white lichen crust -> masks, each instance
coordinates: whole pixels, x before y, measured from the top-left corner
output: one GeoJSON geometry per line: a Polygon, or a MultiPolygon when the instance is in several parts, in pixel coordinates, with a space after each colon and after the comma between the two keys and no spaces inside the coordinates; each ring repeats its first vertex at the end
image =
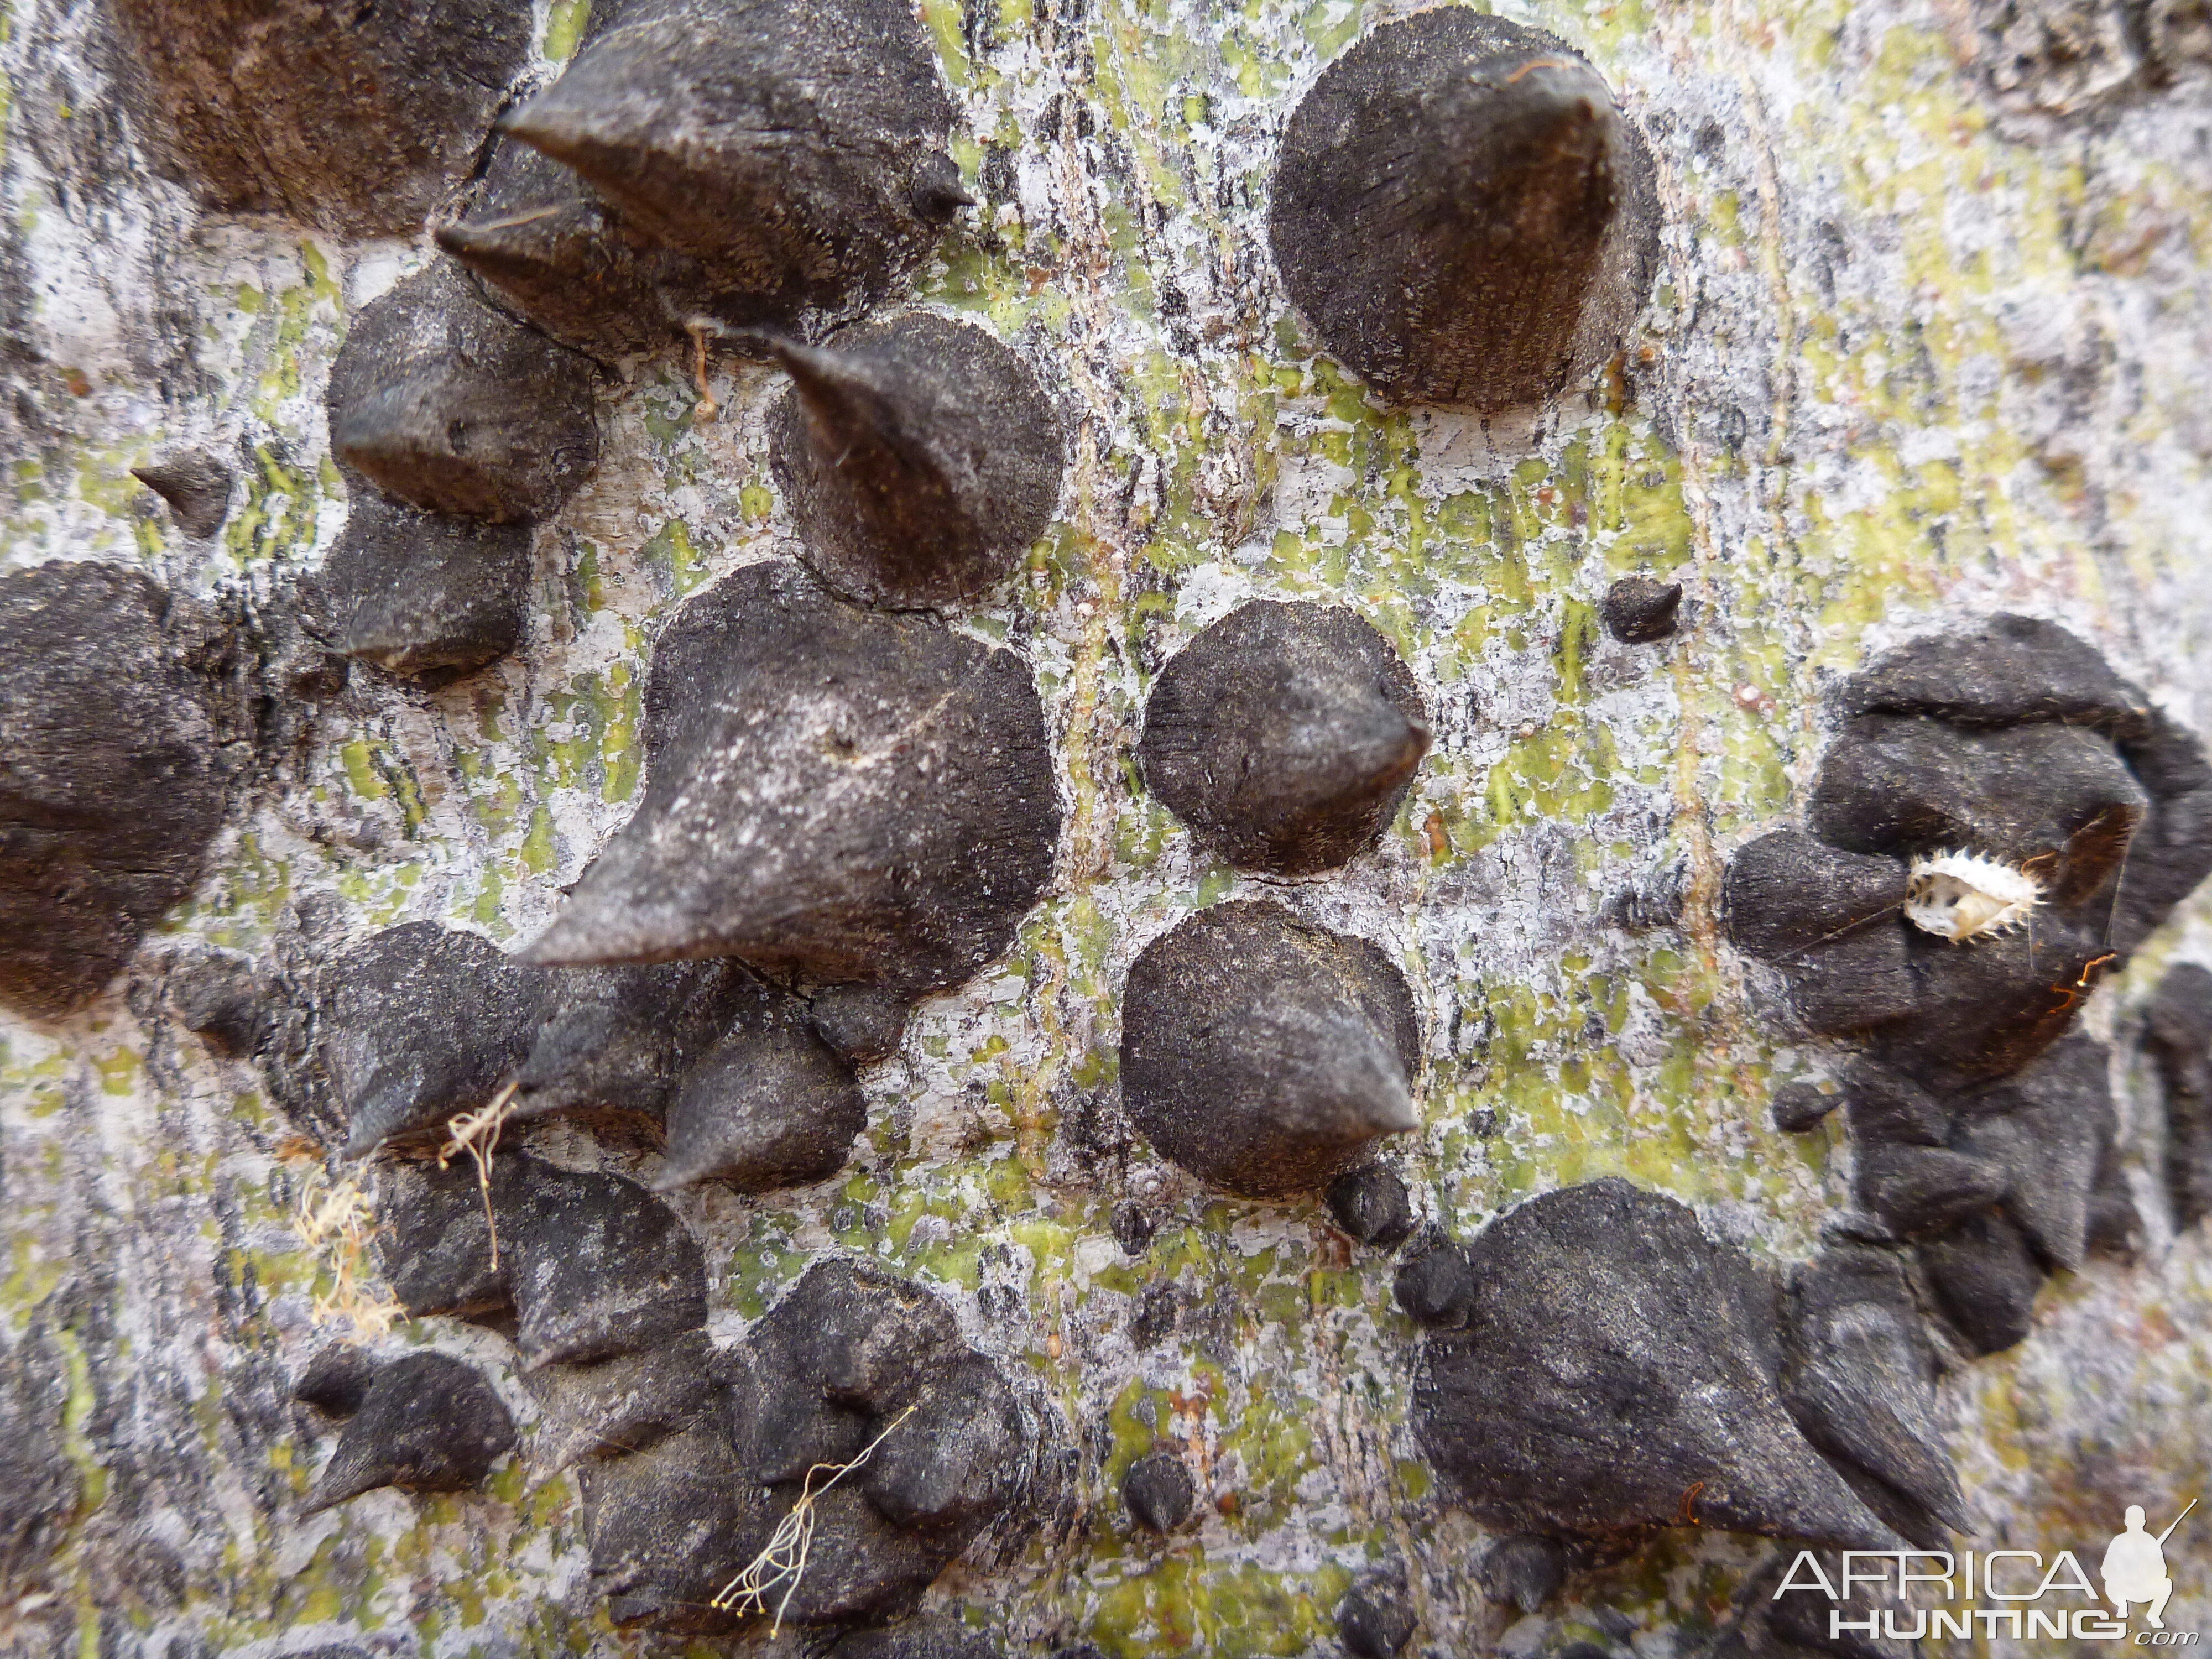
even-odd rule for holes
{"type": "Polygon", "coordinates": [[[1963,850],[1916,857],[1911,862],[1904,913],[1908,921],[1923,931],[1962,945],[2012,932],[2027,921],[2041,901],[2042,884],[2019,866],[1963,850]]]}

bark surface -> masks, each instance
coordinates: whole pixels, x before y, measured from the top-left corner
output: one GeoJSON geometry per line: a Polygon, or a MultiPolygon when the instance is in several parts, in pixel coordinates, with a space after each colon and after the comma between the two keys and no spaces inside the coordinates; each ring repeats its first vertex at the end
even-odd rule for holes
{"type": "MultiPolygon", "coordinates": [[[[957,625],[1035,664],[1066,816],[1050,888],[1003,959],[920,1007],[894,1055],[860,1068],[870,1120],[850,1167],[825,1184],[753,1197],[710,1185],[670,1195],[706,1253],[712,1340],[728,1346],[824,1251],[865,1255],[957,1304],[964,1340],[1038,1380],[1079,1455],[1028,1544],[978,1543],[933,1592],[1015,1654],[1333,1654],[1340,1600],[1401,1570],[1415,1654],[1696,1653],[1774,1554],[1771,1542],[1678,1528],[1528,1613],[1486,1596],[1478,1566],[1492,1537],[1452,1499],[1408,1425],[1417,1329],[1392,1301],[1392,1255],[1352,1243],[1320,1200],[1226,1200],[1155,1155],[1123,1113],[1116,1076],[1123,982],[1143,948],[1200,904],[1261,896],[1380,947],[1406,978],[1421,1027],[1420,1129],[1393,1142],[1419,1220],[1466,1237],[1527,1195],[1615,1174],[1692,1206],[1707,1230],[1775,1264],[1803,1260],[1853,1192],[1842,1114],[1794,1137],[1771,1127],[1777,1091],[1839,1075],[1847,1051],[1790,1032],[1778,977],[1725,943],[1718,911],[1730,851],[1794,823],[1840,721],[1829,690],[1880,650],[2011,610],[2063,623],[2199,733],[2212,713],[2212,27],[2169,0],[1551,0],[1512,9],[1589,57],[1650,145],[1665,226],[1657,289],[1620,360],[1553,411],[1493,419],[1383,407],[1312,346],[1269,263],[1264,222],[1275,148],[1296,99],[1364,28],[1412,8],[1376,0],[923,0],[954,105],[965,209],[920,277],[921,304],[982,320],[1032,364],[1071,439],[1060,514],[1019,570],[957,625]],[[1339,871],[1287,884],[1219,863],[1141,785],[1133,757],[1147,691],[1176,650],[1250,598],[1347,603],[1389,638],[1426,699],[1433,745],[1381,844],[1339,871]],[[1131,1522],[1121,1478],[1164,1445],[1196,1477],[1194,1519],[1164,1537],[1131,1522]],[[1607,586],[1632,573],[1683,585],[1679,632],[1627,646],[1599,626],[1607,586]]],[[[588,1583],[578,1480],[502,1338],[442,1318],[367,1339],[382,1358],[430,1346],[481,1367],[523,1437],[481,1492],[374,1492],[302,1516],[336,1435],[289,1394],[335,1336],[333,1260],[295,1224],[333,1129],[177,1021],[167,963],[212,946],[295,976],[386,926],[430,920],[521,949],[641,799],[648,642],[684,596],[794,541],[769,459],[781,370],[716,356],[707,420],[688,359],[669,352],[600,389],[599,470],[532,538],[528,619],[513,655],[427,688],[360,665],[313,717],[280,711],[193,890],[88,1007],[48,1021],[0,1013],[0,1651],[156,1656],[626,1654],[588,1583]]],[[[338,544],[349,508],[324,422],[324,390],[349,319],[430,256],[427,236],[366,240],[201,208],[127,110],[121,37],[93,0],[0,0],[0,570],[102,558],[275,627],[285,586],[338,544]],[[217,533],[195,537],[129,471],[181,444],[224,459],[240,487],[217,533]]],[[[1939,1395],[1978,1548],[2100,1551],[2133,1503],[2159,1528],[2212,1483],[2212,1238],[2173,1224],[2144,1011],[2171,965],[2212,959],[2212,895],[2197,896],[2086,1003],[2086,1028],[2112,1042],[2120,1152],[2143,1218],[2137,1259],[2095,1255],[2045,1289],[2024,1344],[1952,1370],[1939,1395]]],[[[2176,1631],[2212,1616],[2212,1525],[2199,1511],[2168,1544],[2176,1631]]],[[[528,1131],[531,1150],[571,1168],[641,1172],[645,1155],[556,1122],[528,1131]]],[[[533,50],[548,73],[586,27],[584,0],[539,0],[533,50]]]]}

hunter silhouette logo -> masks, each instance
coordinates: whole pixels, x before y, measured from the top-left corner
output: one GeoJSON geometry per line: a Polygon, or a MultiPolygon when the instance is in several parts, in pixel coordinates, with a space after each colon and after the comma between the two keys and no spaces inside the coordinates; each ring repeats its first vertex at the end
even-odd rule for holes
{"type": "Polygon", "coordinates": [[[2127,1619],[2131,1603],[2147,1604],[2146,1621],[2153,1630],[2164,1630],[2163,1613],[2174,1587],[2164,1565],[2163,1545],[2194,1507],[2197,1502],[2193,1498],[2175,1521],[2154,1538],[2144,1530],[2145,1511],[2139,1506],[2129,1506],[2124,1514],[2125,1529],[2111,1540],[2100,1569],[2107,1595],[2121,1620],[2127,1619]]]}

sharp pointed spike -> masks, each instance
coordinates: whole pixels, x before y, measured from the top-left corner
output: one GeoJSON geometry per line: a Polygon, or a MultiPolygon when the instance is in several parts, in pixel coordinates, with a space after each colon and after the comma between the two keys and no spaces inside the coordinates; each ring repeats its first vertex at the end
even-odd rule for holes
{"type": "Polygon", "coordinates": [[[718,286],[697,260],[645,242],[617,221],[594,191],[571,170],[520,141],[500,143],[467,217],[438,228],[437,244],[477,277],[491,297],[559,342],[602,362],[617,362],[684,340],[684,319],[712,312],[718,286]]]}
{"type": "Polygon", "coordinates": [[[710,1179],[727,1182],[742,1191],[759,1192],[824,1180],[843,1168],[867,1119],[866,1104],[850,1068],[816,1034],[803,1002],[780,990],[757,985],[727,1032],[684,1079],[669,1113],[665,1164],[657,1183],[662,1191],[710,1179]]]}
{"type": "Polygon", "coordinates": [[[1060,816],[1042,709],[1028,665],[1010,650],[988,648],[929,619],[878,616],[834,600],[792,564],[766,563],[744,568],[689,601],[657,646],[644,698],[650,785],[636,812],[585,874],[555,925],[524,954],[531,962],[652,961],[726,955],[823,983],[868,982],[906,996],[963,980],[1005,948],[1050,877],[1060,816]]]}
{"type": "Polygon", "coordinates": [[[1467,1246],[1475,1287],[1464,1328],[1427,1337],[1414,1388],[1414,1429],[1432,1458],[1485,1525],[1565,1535],[1602,1535],[1629,1528],[1698,1524],[1863,1550],[1890,1550],[1904,1544],[1802,1435],[1776,1391],[1777,1289],[1766,1273],[1739,1251],[1709,1239],[1686,1207],[1615,1178],[1544,1194],[1509,1212],[1467,1246]]]}
{"type": "Polygon", "coordinates": [[[834,350],[782,343],[776,353],[793,379],[793,394],[771,416],[773,461],[800,532],[808,564],[834,589],[869,602],[908,607],[968,599],[1006,577],[1050,521],[1060,489],[1066,454],[1057,417],[1025,362],[981,328],[938,317],[920,314],[840,335],[834,350]]]}
{"type": "Polygon", "coordinates": [[[503,132],[580,173],[634,232],[701,263],[715,276],[714,314],[732,325],[772,322],[811,331],[884,297],[927,255],[948,216],[941,166],[915,172],[915,154],[943,155],[953,111],[919,19],[902,9],[872,9],[864,25],[844,9],[800,0],[768,0],[738,12],[672,3],[629,15],[583,47],[561,77],[507,116],[503,132]],[[803,103],[807,116],[795,123],[788,111],[803,103]]]}
{"type": "Polygon", "coordinates": [[[164,498],[179,527],[190,536],[200,538],[215,535],[225,521],[236,479],[235,468],[214,452],[194,446],[176,446],[165,450],[156,457],[131,469],[131,476],[164,498]]]}
{"type": "Polygon", "coordinates": [[[478,1485],[500,1457],[514,1449],[517,1437],[513,1419],[496,1394],[474,1368],[446,1354],[418,1352],[380,1367],[370,1376],[354,1414],[347,1420],[332,1457],[302,1508],[302,1515],[313,1515],[384,1486],[429,1492],[465,1490],[478,1485]]]}
{"type": "Polygon", "coordinates": [[[341,461],[397,496],[422,508],[495,522],[531,522],[552,514],[596,465],[599,444],[591,362],[484,304],[458,265],[441,258],[430,270],[404,281],[358,314],[332,368],[327,396],[332,448],[341,461]]]}

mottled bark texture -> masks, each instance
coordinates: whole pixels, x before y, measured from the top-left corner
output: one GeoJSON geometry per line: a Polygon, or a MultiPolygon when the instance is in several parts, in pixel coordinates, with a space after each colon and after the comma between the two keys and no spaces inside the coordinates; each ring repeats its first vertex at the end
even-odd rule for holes
{"type": "MultiPolygon", "coordinates": [[[[2212,728],[2212,33],[2199,0],[1539,0],[1503,16],[1418,0],[550,0],[527,6],[11,0],[0,34],[0,594],[53,597],[45,623],[0,611],[0,1648],[43,1659],[608,1659],[690,1644],[852,1659],[1911,1658],[1905,1642],[1828,1636],[1825,1597],[1773,1595],[1797,1543],[1729,1526],[2095,1556],[2136,1503],[2160,1527],[2212,1482],[2212,929],[2200,878],[2212,728]],[[1905,919],[1914,862],[1964,838],[2044,884],[2022,927],[1959,945],[1905,919]],[[717,1600],[793,1510],[815,1456],[848,1461],[889,1431],[818,1503],[799,1612],[879,1621],[767,1632],[717,1600]],[[890,329],[971,343],[1006,380],[844,374],[890,329]],[[850,559],[786,459],[941,495],[862,501],[850,559]],[[817,433],[775,353],[822,368],[817,433]],[[454,1387],[368,1401],[423,1357],[454,1387]],[[607,961],[524,963],[548,933],[607,961]],[[476,1435],[411,1437],[416,1401],[476,1435]],[[362,1472],[404,1478],[304,1513],[362,1472]]],[[[2201,1510],[2169,1540],[2175,1631],[2211,1618],[2201,1510]]]]}

